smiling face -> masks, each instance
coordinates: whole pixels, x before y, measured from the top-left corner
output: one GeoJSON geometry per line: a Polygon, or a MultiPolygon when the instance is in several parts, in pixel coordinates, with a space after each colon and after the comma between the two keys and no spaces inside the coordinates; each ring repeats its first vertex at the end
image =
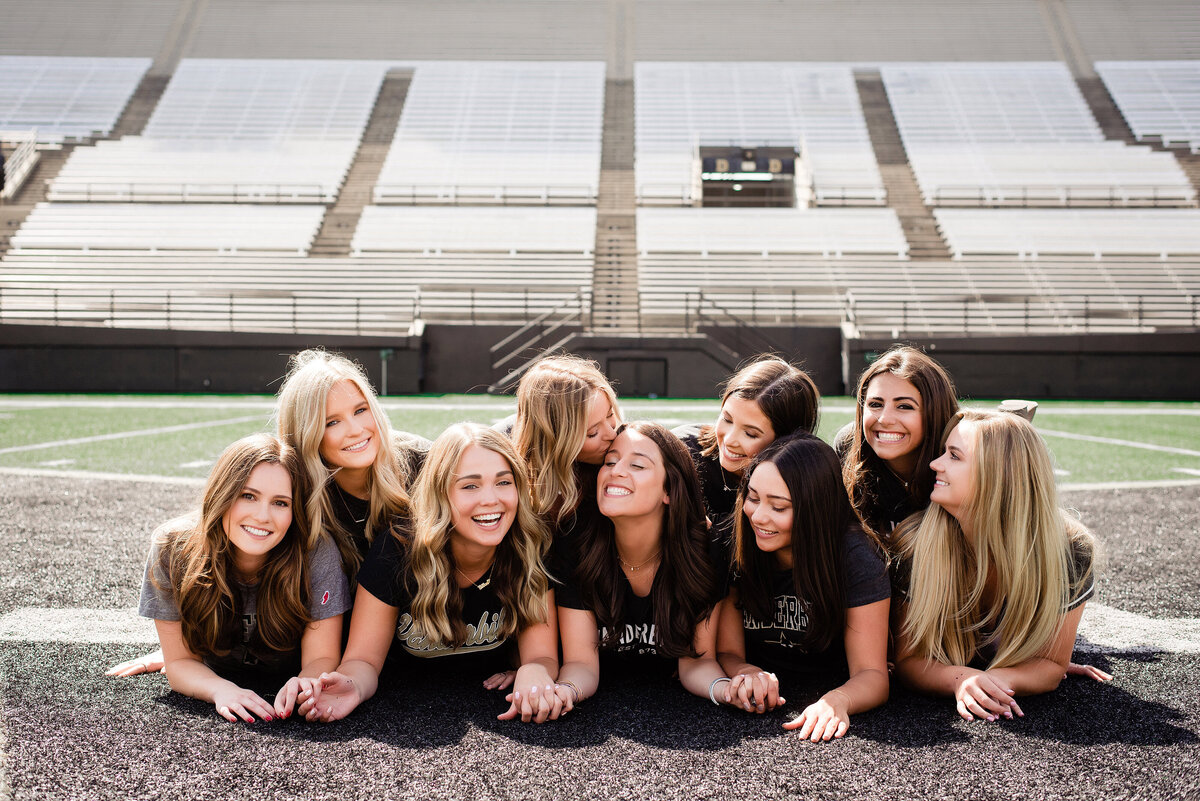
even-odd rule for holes
{"type": "Polygon", "coordinates": [[[278,463],[263,462],[254,467],[247,481],[228,510],[222,516],[222,527],[234,550],[235,563],[240,573],[247,577],[255,573],[265,560],[266,554],[282,541],[292,522],[292,483],[287,470],[278,463]]]}
{"type": "Polygon", "coordinates": [[[789,568],[793,565],[791,547],[793,519],[793,509],[791,495],[783,478],[775,464],[765,460],[756,467],[748,482],[747,491],[743,504],[743,511],[754,533],[756,545],[762,551],[773,554],[780,566],[789,568]]]}
{"type": "Polygon", "coordinates": [[[775,433],[771,422],[761,410],[756,401],[731,395],[724,401],[715,426],[715,436],[718,447],[718,455],[721,466],[727,471],[741,474],[752,458],[775,439],[775,433]]]}
{"type": "Polygon", "coordinates": [[[920,393],[911,382],[885,371],[876,376],[869,382],[863,404],[863,440],[899,475],[909,477],[916,466],[919,450],[925,436],[920,393]]]}
{"type": "Polygon", "coordinates": [[[969,526],[962,516],[964,507],[973,494],[975,482],[974,454],[977,434],[974,423],[966,421],[959,423],[948,435],[943,454],[933,461],[930,466],[935,471],[935,485],[930,497],[931,501],[938,504],[958,520],[965,530],[969,526]]]}
{"type": "Polygon", "coordinates": [[[518,492],[512,467],[503,455],[474,443],[464,451],[456,470],[448,493],[451,515],[451,543],[460,547],[494,548],[502,542],[514,521],[518,506],[518,492]]]}
{"type": "Polygon", "coordinates": [[[632,429],[625,429],[614,439],[599,471],[597,488],[598,496],[597,500],[600,512],[610,519],[635,518],[651,515],[661,515],[664,506],[669,502],[666,490],[666,472],[661,451],[652,439],[632,429]]]}
{"type": "Polygon", "coordinates": [[[319,450],[321,456],[330,467],[359,470],[370,467],[375,461],[380,445],[378,441],[377,424],[365,397],[356,384],[348,380],[343,380],[334,385],[329,391],[326,401],[325,427],[319,450]]]}
{"type": "Polygon", "coordinates": [[[582,447],[576,460],[588,464],[599,465],[604,461],[604,457],[615,436],[616,430],[620,422],[609,398],[603,391],[597,390],[593,394],[587,419],[585,433],[582,447]]]}

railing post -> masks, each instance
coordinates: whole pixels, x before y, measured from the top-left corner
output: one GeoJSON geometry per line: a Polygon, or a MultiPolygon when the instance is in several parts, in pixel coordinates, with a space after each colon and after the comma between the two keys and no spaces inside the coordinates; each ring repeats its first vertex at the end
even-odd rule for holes
{"type": "Polygon", "coordinates": [[[1084,297],[1084,327],[1086,333],[1090,328],[1090,296],[1086,295],[1084,297]]]}
{"type": "Polygon", "coordinates": [[[234,294],[230,292],[229,297],[228,318],[229,316],[229,330],[234,331],[234,294]]]}
{"type": "Polygon", "coordinates": [[[1137,305],[1138,323],[1139,329],[1143,324],[1143,303],[1144,297],[1141,295],[1139,295],[1137,305]]]}
{"type": "Polygon", "coordinates": [[[969,303],[968,298],[963,298],[963,331],[965,336],[969,330],[969,324],[968,319],[969,311],[968,307],[969,303]]]}
{"type": "Polygon", "coordinates": [[[355,327],[356,333],[361,335],[361,297],[355,297],[355,327]]]}
{"type": "Polygon", "coordinates": [[[1030,327],[1030,304],[1028,295],[1026,295],[1024,299],[1024,314],[1025,330],[1027,334],[1030,327]]]}
{"type": "Polygon", "coordinates": [[[172,298],[171,291],[169,288],[166,292],[166,300],[165,304],[166,316],[166,326],[167,330],[171,330],[171,316],[172,298]]]}
{"type": "Polygon", "coordinates": [[[472,286],[469,291],[470,313],[472,325],[476,324],[475,295],[476,291],[474,286],[472,286]]]}
{"type": "Polygon", "coordinates": [[[292,296],[292,321],[293,333],[297,333],[297,298],[294,293],[292,296]]]}
{"type": "Polygon", "coordinates": [[[59,306],[58,289],[56,286],[53,290],[53,310],[54,314],[53,318],[56,325],[59,324],[59,306]]]}
{"type": "Polygon", "coordinates": [[[110,323],[112,327],[116,327],[115,310],[115,288],[110,288],[110,323]]]}

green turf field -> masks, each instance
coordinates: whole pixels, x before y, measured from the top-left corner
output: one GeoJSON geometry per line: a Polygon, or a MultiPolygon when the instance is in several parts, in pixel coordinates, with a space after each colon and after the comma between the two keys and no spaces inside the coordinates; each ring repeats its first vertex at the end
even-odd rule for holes
{"type": "MultiPolygon", "coordinates": [[[[272,398],[268,396],[152,396],[0,395],[0,470],[11,468],[201,478],[224,445],[245,434],[271,429],[272,398]]],[[[1055,456],[1064,485],[1118,482],[1200,481],[1200,403],[1048,402],[1042,403],[1035,420],[1055,456]]],[[[383,403],[395,427],[433,438],[450,423],[466,420],[491,423],[514,411],[514,399],[459,395],[436,397],[386,398],[383,403]]],[[[706,422],[714,418],[718,407],[714,400],[661,400],[629,399],[621,402],[627,419],[654,419],[670,426],[688,422],[706,422]]],[[[825,398],[820,435],[828,440],[852,415],[852,401],[846,397],[825,398]]],[[[984,408],[996,405],[992,400],[971,403],[984,408]]]]}

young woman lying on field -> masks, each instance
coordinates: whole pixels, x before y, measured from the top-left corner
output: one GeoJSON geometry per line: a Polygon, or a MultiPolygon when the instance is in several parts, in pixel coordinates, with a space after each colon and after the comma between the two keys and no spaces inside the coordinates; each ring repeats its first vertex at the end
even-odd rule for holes
{"type": "Polygon", "coordinates": [[[297,453],[276,437],[260,434],[237,441],[222,453],[208,479],[199,511],[168,523],[156,532],[145,572],[139,613],[154,619],[170,685],[177,692],[213,703],[219,714],[230,721],[252,722],[291,715],[298,695],[313,685],[313,679],[336,664],[340,653],[342,613],[349,607],[349,589],[336,546],[327,537],[310,538],[303,514],[292,514],[305,503],[305,479],[297,453]],[[248,680],[259,681],[292,673],[271,703],[242,686],[248,680]]]}

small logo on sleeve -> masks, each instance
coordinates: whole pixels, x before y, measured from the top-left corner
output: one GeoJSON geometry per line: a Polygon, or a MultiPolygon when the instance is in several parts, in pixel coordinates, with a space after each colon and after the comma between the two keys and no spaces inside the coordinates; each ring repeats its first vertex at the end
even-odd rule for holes
{"type": "Polygon", "coordinates": [[[327,605],[329,598],[330,594],[327,589],[323,594],[321,601],[321,605],[327,605]]]}

